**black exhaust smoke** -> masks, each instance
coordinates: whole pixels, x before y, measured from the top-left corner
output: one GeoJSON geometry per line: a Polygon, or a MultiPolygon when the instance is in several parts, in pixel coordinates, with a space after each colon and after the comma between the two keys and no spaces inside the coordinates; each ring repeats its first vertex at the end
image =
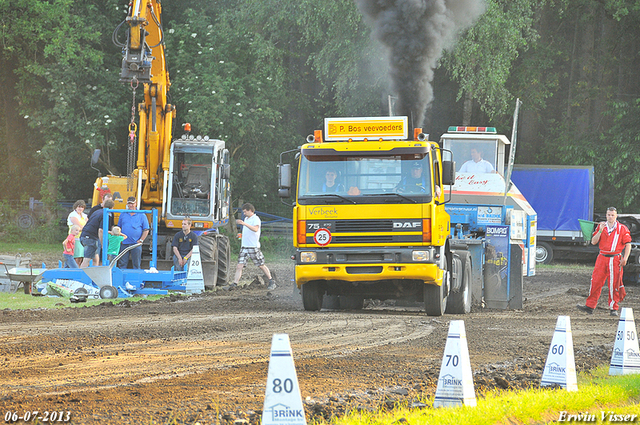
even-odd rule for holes
{"type": "Polygon", "coordinates": [[[471,25],[485,10],[484,0],[354,0],[358,7],[372,27],[374,36],[389,48],[391,89],[398,97],[394,113],[398,115],[409,116],[414,126],[419,127],[423,125],[426,110],[433,98],[432,82],[435,69],[444,49],[452,46],[460,33],[471,25]]]}

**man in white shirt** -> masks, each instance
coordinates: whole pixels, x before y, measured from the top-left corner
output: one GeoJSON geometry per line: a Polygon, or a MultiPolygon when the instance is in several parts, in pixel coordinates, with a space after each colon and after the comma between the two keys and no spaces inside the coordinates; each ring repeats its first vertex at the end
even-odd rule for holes
{"type": "Polygon", "coordinates": [[[483,159],[482,158],[482,153],[476,148],[471,148],[471,151],[470,151],[472,159],[465,162],[461,167],[459,172],[464,173],[489,173],[494,172],[494,168],[491,163],[483,159]]]}
{"type": "Polygon", "coordinates": [[[245,216],[245,220],[236,220],[236,223],[243,226],[242,233],[242,244],[238,260],[234,281],[228,288],[231,289],[238,286],[239,281],[242,275],[243,268],[247,260],[247,257],[251,258],[255,265],[263,271],[269,282],[267,289],[272,290],[276,288],[276,284],[268,268],[265,264],[264,257],[260,249],[260,234],[261,220],[255,213],[255,209],[253,205],[249,203],[245,203],[242,207],[243,213],[245,216]]]}

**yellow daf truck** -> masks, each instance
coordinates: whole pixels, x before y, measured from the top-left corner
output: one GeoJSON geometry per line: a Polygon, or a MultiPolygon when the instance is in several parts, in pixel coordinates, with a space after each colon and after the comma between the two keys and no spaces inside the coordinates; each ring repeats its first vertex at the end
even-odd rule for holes
{"type": "Polygon", "coordinates": [[[295,282],[301,293],[305,310],[320,310],[326,297],[338,298],[341,308],[362,308],[364,299],[402,299],[423,301],[427,315],[439,316],[445,312],[466,313],[470,307],[470,278],[462,279],[462,273],[451,273],[453,255],[449,247],[450,219],[444,207],[451,195],[444,189],[455,182],[455,167],[452,161],[443,161],[441,148],[418,128],[409,135],[407,117],[368,117],[364,118],[326,118],[323,130],[316,130],[299,149],[281,154],[297,153],[297,167],[282,162],[278,165],[280,182],[279,196],[283,198],[294,196],[293,210],[295,257],[295,282]],[[293,169],[297,169],[297,183],[294,188],[292,182],[293,169]]]}

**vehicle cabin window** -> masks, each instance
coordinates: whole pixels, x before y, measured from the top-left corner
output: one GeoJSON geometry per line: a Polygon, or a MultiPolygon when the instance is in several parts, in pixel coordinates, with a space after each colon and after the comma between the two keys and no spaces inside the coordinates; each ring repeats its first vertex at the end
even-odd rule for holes
{"type": "Polygon", "coordinates": [[[332,194],[341,195],[376,195],[396,192],[398,187],[403,180],[411,176],[411,168],[418,162],[424,170],[421,183],[425,188],[421,195],[430,195],[431,187],[429,155],[411,155],[396,155],[372,157],[349,157],[345,156],[335,157],[313,156],[305,157],[301,160],[299,176],[298,196],[319,196],[332,194]]]}
{"type": "Polygon", "coordinates": [[[451,145],[451,150],[456,163],[456,172],[471,172],[478,173],[495,171],[497,156],[497,143],[495,140],[485,141],[452,140],[451,145]]]}

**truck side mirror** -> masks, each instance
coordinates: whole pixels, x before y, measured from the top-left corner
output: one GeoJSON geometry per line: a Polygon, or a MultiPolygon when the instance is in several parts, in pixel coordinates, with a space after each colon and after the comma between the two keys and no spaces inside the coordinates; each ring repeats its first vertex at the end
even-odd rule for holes
{"type": "Polygon", "coordinates": [[[98,163],[100,157],[101,151],[100,149],[95,149],[92,155],[91,160],[91,168],[97,171],[98,173],[98,177],[101,177],[101,173],[99,169],[94,166],[98,163]]]}
{"type": "Polygon", "coordinates": [[[231,175],[231,169],[229,164],[223,164],[222,167],[221,171],[221,175],[222,179],[229,179],[231,175]]]}
{"type": "Polygon", "coordinates": [[[278,164],[279,184],[279,189],[278,193],[279,197],[283,198],[287,198],[291,196],[290,194],[291,182],[291,164],[285,164],[282,163],[278,164]]]}
{"type": "Polygon", "coordinates": [[[92,155],[91,160],[91,166],[94,166],[98,163],[101,152],[101,150],[99,149],[95,149],[92,155]]]}
{"type": "Polygon", "coordinates": [[[442,161],[443,183],[445,185],[454,185],[455,181],[455,161],[442,161]]]}

